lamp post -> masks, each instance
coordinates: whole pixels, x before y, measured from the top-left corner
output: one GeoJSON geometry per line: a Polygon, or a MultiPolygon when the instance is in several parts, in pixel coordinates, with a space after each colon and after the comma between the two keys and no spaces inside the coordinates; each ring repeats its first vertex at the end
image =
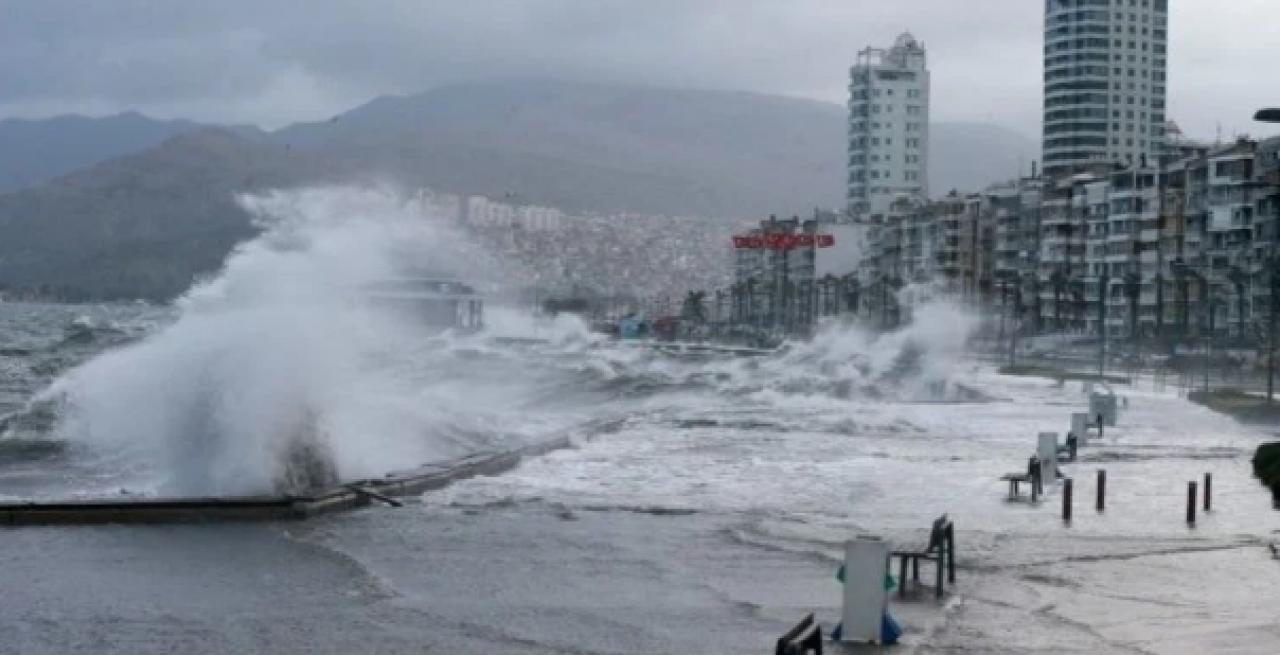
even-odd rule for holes
{"type": "Polygon", "coordinates": [[[1203,384],[1206,394],[1208,390],[1209,362],[1215,319],[1215,306],[1217,299],[1210,296],[1209,291],[1209,280],[1207,276],[1180,259],[1172,261],[1173,272],[1183,281],[1183,290],[1184,313],[1188,312],[1188,295],[1186,291],[1186,283],[1189,278],[1194,278],[1200,288],[1200,301],[1207,313],[1207,325],[1201,324],[1203,329],[1199,330],[1200,338],[1204,340],[1203,349],[1203,384]]]}
{"type": "Polygon", "coordinates": [[[1008,301],[1009,291],[1013,291],[1018,300],[1014,305],[1020,305],[1020,285],[1021,277],[1017,271],[1005,269],[997,272],[997,277],[1000,283],[1002,308],[1000,328],[1000,336],[998,341],[1002,341],[1006,332],[1006,317],[1009,317],[1008,334],[1009,338],[1008,353],[1010,368],[1015,364],[1016,340],[1016,335],[1019,325],[1019,317],[1018,312],[1012,311],[1008,301]]]}
{"type": "Polygon", "coordinates": [[[1106,273],[1102,273],[1099,278],[1098,282],[1099,314],[1099,351],[1098,371],[1099,378],[1105,377],[1105,369],[1107,338],[1107,328],[1106,324],[1107,316],[1107,303],[1109,300],[1109,279],[1106,273]]]}
{"type": "MultiPolygon", "coordinates": [[[[1280,262],[1277,258],[1276,241],[1280,234],[1280,221],[1273,217],[1272,228],[1270,236],[1271,252],[1266,262],[1265,271],[1268,279],[1269,289],[1268,337],[1267,376],[1267,404],[1273,403],[1277,318],[1277,305],[1280,300],[1280,262]]],[[[1253,120],[1270,123],[1280,123],[1280,108],[1262,108],[1255,113],[1253,120]]]]}
{"type": "Polygon", "coordinates": [[[1171,269],[1178,284],[1181,309],[1180,321],[1181,325],[1179,339],[1186,340],[1189,333],[1189,297],[1188,284],[1189,270],[1185,263],[1180,259],[1174,259],[1171,263],[1171,269]]]}

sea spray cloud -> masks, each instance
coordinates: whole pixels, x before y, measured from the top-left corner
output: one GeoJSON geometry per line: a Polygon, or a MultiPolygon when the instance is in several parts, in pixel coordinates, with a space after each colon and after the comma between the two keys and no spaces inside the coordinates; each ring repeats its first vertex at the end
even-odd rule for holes
{"type": "Polygon", "coordinates": [[[348,478],[376,475],[454,452],[447,440],[431,438],[443,416],[465,410],[453,399],[448,410],[436,406],[405,378],[414,373],[396,365],[422,348],[421,334],[361,299],[361,289],[393,274],[405,259],[449,273],[450,236],[386,189],[320,188],[241,198],[264,232],[229,255],[220,273],[196,285],[180,301],[177,321],[140,343],[100,356],[56,382],[45,397],[61,397],[65,410],[59,429],[63,436],[134,461],[157,476],[156,492],[179,494],[242,494],[287,490],[299,473],[291,468],[300,452],[324,458],[337,476],[348,478]]]}
{"type": "Polygon", "coordinates": [[[871,394],[888,397],[907,398],[927,397],[951,385],[954,369],[962,358],[965,345],[978,325],[978,319],[968,310],[948,296],[922,288],[915,290],[908,322],[883,334],[843,320],[828,323],[809,341],[790,344],[788,350],[778,357],[762,361],[758,367],[734,378],[741,382],[754,379],[768,388],[794,392],[814,392],[842,396],[871,394]]]}

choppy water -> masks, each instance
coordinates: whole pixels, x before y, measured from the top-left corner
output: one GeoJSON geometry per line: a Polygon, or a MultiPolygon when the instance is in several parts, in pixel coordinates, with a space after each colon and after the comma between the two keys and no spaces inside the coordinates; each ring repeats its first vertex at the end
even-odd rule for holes
{"type": "MultiPolygon", "coordinates": [[[[573,320],[547,321],[493,306],[487,331],[472,336],[429,335],[340,300],[345,285],[381,273],[376,261],[351,260],[352,243],[378,244],[381,237],[329,228],[241,250],[215,284],[200,289],[178,310],[0,305],[0,361],[6,385],[0,404],[7,426],[0,443],[0,496],[159,494],[175,488],[238,494],[260,491],[282,462],[279,440],[305,428],[325,438],[344,476],[374,475],[440,458],[571,434],[576,446],[532,460],[503,476],[464,481],[399,512],[363,512],[283,535],[228,529],[235,557],[207,554],[190,573],[170,548],[199,549],[210,534],[93,532],[104,555],[51,533],[19,538],[25,560],[126,562],[138,597],[171,590],[178,618],[156,616],[143,600],[123,608],[136,630],[163,645],[186,645],[197,631],[253,637],[207,618],[262,599],[239,589],[264,580],[260,597],[279,597],[273,575],[317,598],[324,610],[282,609],[288,627],[268,650],[346,615],[363,642],[399,651],[415,643],[498,652],[672,652],[681,641],[706,645],[693,652],[741,652],[807,610],[828,622],[839,611],[832,575],[842,540],[864,532],[911,544],[938,513],[955,519],[961,547],[961,600],[947,607],[901,606],[914,644],[944,652],[1272,652],[1249,646],[1274,637],[1274,565],[1265,544],[1280,537],[1268,496],[1249,475],[1247,458],[1269,431],[1243,426],[1169,393],[1123,388],[1130,402],[1117,427],[1064,470],[1076,480],[1076,520],[1062,524],[1056,485],[1041,505],[1007,501],[999,475],[1023,468],[1041,430],[1064,432],[1085,401],[1079,386],[999,376],[963,353],[972,321],[944,303],[918,309],[912,327],[878,337],[838,325],[772,356],[687,358],[594,337],[573,320]],[[1215,511],[1190,528],[1182,521],[1185,484],[1214,474],[1215,511]],[[145,581],[156,548],[180,579],[216,590],[191,602],[169,578],[145,581]],[[1092,512],[1092,478],[1099,467],[1108,472],[1108,510],[1092,512]],[[704,636],[706,624],[733,634],[704,636]]],[[[4,581],[56,615],[78,584],[27,580],[9,566],[4,581]]],[[[95,621],[121,622],[86,601],[80,611],[95,621]]],[[[66,627],[65,642],[82,643],[86,633],[66,627]]],[[[199,652],[240,648],[235,640],[199,652]]]]}

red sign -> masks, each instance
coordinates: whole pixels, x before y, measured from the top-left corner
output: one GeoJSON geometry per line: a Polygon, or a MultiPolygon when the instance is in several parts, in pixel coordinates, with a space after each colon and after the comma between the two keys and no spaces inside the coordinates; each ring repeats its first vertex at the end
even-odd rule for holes
{"type": "Polygon", "coordinates": [[[829,234],[768,234],[764,235],[735,235],[733,239],[734,247],[738,249],[753,249],[790,250],[798,248],[826,248],[834,246],[834,236],[829,234]]]}

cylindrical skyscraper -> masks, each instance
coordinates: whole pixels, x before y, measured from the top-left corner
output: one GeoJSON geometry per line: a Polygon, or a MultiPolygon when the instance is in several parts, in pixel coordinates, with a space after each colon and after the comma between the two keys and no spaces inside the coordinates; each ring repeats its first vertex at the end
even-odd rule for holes
{"type": "Polygon", "coordinates": [[[1115,164],[1140,164],[1144,158],[1153,165],[1163,150],[1166,105],[1168,0],[1045,0],[1043,152],[1044,176],[1051,178],[1115,164]]]}

